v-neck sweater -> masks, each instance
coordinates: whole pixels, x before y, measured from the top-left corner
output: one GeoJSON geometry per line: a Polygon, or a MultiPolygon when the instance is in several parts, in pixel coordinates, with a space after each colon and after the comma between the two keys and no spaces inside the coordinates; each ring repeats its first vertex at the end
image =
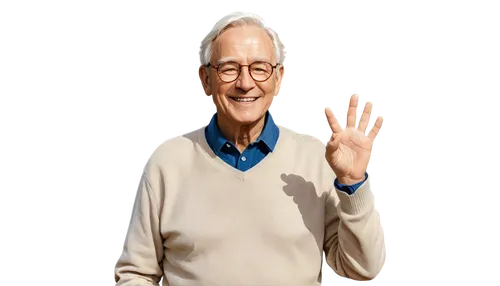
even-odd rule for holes
{"type": "Polygon", "coordinates": [[[204,128],[167,140],[154,151],[145,165],[140,181],[122,254],[115,266],[115,285],[157,285],[163,276],[162,286],[213,285],[259,285],[316,286],[321,284],[322,255],[333,270],[341,276],[357,280],[373,279],[379,272],[385,260],[384,236],[368,178],[352,196],[333,188],[335,175],[325,160],[325,145],[314,137],[298,133],[278,125],[280,133],[274,152],[269,153],[261,162],[244,172],[229,166],[212,151],[205,137],[204,128]]]}

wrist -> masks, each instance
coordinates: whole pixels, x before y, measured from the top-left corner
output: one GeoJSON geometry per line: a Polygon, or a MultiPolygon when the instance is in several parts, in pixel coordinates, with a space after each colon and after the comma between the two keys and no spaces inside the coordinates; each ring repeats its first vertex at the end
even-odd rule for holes
{"type": "Polygon", "coordinates": [[[359,178],[341,177],[337,178],[338,183],[344,185],[353,185],[361,182],[365,180],[366,178],[366,174],[364,177],[360,178],[359,178]]]}

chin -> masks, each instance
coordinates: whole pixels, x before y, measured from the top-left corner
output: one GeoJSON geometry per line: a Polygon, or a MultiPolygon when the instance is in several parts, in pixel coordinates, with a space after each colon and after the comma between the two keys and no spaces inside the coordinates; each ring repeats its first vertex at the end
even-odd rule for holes
{"type": "Polygon", "coordinates": [[[230,114],[231,119],[241,124],[249,124],[254,123],[258,121],[264,116],[266,112],[264,110],[263,112],[259,111],[260,112],[254,111],[234,111],[230,114]]]}

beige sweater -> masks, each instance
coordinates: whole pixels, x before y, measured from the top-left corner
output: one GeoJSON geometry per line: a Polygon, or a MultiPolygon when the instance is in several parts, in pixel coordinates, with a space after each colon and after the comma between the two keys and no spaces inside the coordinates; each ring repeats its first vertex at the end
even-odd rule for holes
{"type": "Polygon", "coordinates": [[[280,134],[275,150],[250,170],[242,172],[228,165],[213,153],[206,140],[203,128],[166,141],[155,150],[146,164],[138,189],[123,252],[116,265],[115,272],[116,285],[157,285],[163,276],[163,286],[211,285],[232,286],[246,285],[253,286],[275,285],[298,286],[320,285],[323,250],[328,264],[338,275],[358,280],[372,279],[379,273],[385,260],[384,236],[369,183],[371,177],[351,196],[333,188],[335,175],[326,161],[324,144],[314,137],[296,133],[279,125],[280,134]]]}

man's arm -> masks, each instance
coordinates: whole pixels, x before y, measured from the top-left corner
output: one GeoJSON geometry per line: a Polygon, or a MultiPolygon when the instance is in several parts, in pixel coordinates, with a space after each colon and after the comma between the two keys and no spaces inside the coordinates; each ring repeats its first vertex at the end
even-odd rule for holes
{"type": "Polygon", "coordinates": [[[385,261],[385,248],[384,235],[380,220],[379,215],[374,205],[374,198],[369,185],[370,181],[368,177],[367,180],[358,188],[354,194],[350,195],[338,190],[332,188],[331,192],[326,201],[325,210],[325,232],[324,249],[327,263],[338,275],[355,280],[371,280],[380,272],[385,261]]]}
{"type": "Polygon", "coordinates": [[[145,286],[158,285],[163,273],[161,262],[163,258],[163,239],[160,232],[159,211],[159,205],[146,174],[147,173],[143,173],[140,182],[134,204],[132,215],[124,245],[123,251],[115,267],[115,281],[117,286],[136,286],[141,285],[145,286]]]}

